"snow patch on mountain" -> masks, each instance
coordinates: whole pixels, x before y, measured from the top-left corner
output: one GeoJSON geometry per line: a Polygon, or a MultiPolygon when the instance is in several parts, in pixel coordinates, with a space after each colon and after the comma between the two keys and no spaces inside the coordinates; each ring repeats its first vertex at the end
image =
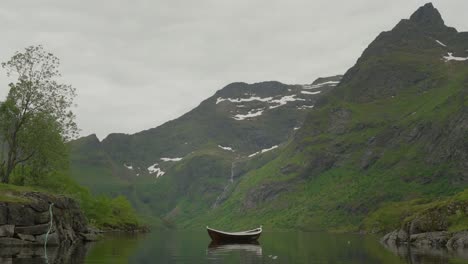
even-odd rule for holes
{"type": "Polygon", "coordinates": [[[467,61],[468,59],[468,57],[457,57],[452,55],[454,54],[449,52],[448,55],[443,57],[444,60],[447,61],[467,61]]]}
{"type": "Polygon", "coordinates": [[[274,145],[276,146],[273,146],[269,148],[261,150],[250,155],[247,157],[253,157],[257,155],[262,154],[264,153],[272,150],[278,148],[278,145],[274,145]]]}
{"type": "MultiPolygon", "coordinates": [[[[300,98],[296,98],[296,95],[288,95],[282,97],[278,99],[273,99],[273,97],[265,97],[265,98],[254,96],[247,98],[226,98],[218,97],[216,103],[217,104],[218,104],[224,101],[228,101],[234,103],[250,102],[254,101],[258,101],[267,103],[271,104],[275,104],[274,106],[270,106],[270,109],[276,108],[286,104],[289,102],[298,101],[305,101],[305,99],[300,98]]],[[[237,107],[244,107],[244,105],[237,105],[237,107]]],[[[262,114],[257,111],[257,115],[261,115],[262,114]]],[[[243,118],[240,115],[239,118],[243,118]]],[[[251,117],[253,116],[248,116],[251,117]]]]}
{"type": "Polygon", "coordinates": [[[311,106],[307,105],[303,105],[301,106],[296,109],[302,110],[314,108],[314,105],[309,105],[311,106]]]}
{"type": "Polygon", "coordinates": [[[302,94],[313,95],[319,94],[322,92],[320,91],[313,92],[305,91],[301,91],[302,94]]]}
{"type": "Polygon", "coordinates": [[[150,175],[151,174],[156,174],[156,177],[159,178],[159,177],[164,175],[166,173],[160,169],[162,168],[157,167],[160,165],[157,163],[154,164],[147,168],[147,169],[150,175]]]}
{"type": "Polygon", "coordinates": [[[300,98],[296,98],[296,95],[291,95],[287,96],[283,96],[283,97],[279,99],[271,100],[271,102],[269,103],[278,104],[274,106],[271,106],[268,108],[272,109],[285,105],[289,102],[300,101],[307,101],[304,99],[300,98]]]}
{"type": "Polygon", "coordinates": [[[438,40],[434,40],[437,41],[435,42],[444,47],[447,47],[447,45],[438,40]]]}
{"type": "Polygon", "coordinates": [[[234,152],[234,151],[231,147],[227,147],[220,145],[218,145],[218,147],[224,150],[230,151],[234,152]]]}
{"type": "Polygon", "coordinates": [[[253,97],[245,98],[226,98],[218,97],[216,103],[217,104],[218,104],[224,101],[227,101],[235,103],[248,102],[254,101],[267,102],[273,99],[272,97],[260,98],[262,97],[251,96],[253,97]]]}
{"type": "Polygon", "coordinates": [[[337,86],[339,83],[339,81],[328,81],[326,82],[320,83],[312,85],[302,85],[303,89],[315,89],[322,88],[324,86],[337,86]]]}
{"type": "Polygon", "coordinates": [[[162,161],[167,162],[169,161],[176,162],[180,161],[184,158],[168,158],[164,157],[166,158],[161,158],[162,161]]]}
{"type": "Polygon", "coordinates": [[[263,113],[264,109],[252,109],[254,110],[250,110],[247,114],[243,115],[244,114],[238,114],[234,116],[233,115],[233,119],[240,121],[243,120],[254,117],[261,116],[263,113]]]}

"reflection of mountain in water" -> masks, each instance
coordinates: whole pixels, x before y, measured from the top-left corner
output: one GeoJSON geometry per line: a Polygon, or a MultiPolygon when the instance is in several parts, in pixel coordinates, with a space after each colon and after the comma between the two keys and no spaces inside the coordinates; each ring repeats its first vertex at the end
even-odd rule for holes
{"type": "Polygon", "coordinates": [[[441,247],[437,248],[433,247],[417,247],[413,246],[405,245],[398,246],[393,244],[389,245],[384,244],[385,248],[402,258],[407,260],[408,263],[413,264],[436,263],[449,263],[451,259],[456,258],[461,259],[468,260],[468,251],[463,249],[457,250],[449,250],[446,248],[441,247]]]}

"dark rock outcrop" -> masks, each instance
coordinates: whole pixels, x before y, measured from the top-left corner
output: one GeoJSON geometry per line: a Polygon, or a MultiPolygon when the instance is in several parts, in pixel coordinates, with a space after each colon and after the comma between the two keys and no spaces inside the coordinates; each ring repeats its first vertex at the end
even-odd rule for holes
{"type": "Polygon", "coordinates": [[[25,202],[8,202],[0,203],[0,247],[13,246],[30,246],[45,245],[47,236],[47,243],[49,246],[70,245],[78,241],[86,240],[84,241],[95,240],[96,234],[90,232],[87,226],[87,221],[78,204],[75,200],[64,196],[56,196],[35,192],[23,194],[25,202]],[[51,209],[53,217],[51,226],[50,211],[51,209]]]}
{"type": "Polygon", "coordinates": [[[385,245],[391,247],[409,245],[419,248],[440,248],[459,249],[468,248],[468,231],[456,232],[438,231],[430,232],[426,232],[414,234],[409,233],[405,230],[401,229],[397,229],[387,234],[382,238],[380,242],[385,245]]]}
{"type": "Polygon", "coordinates": [[[447,241],[446,245],[448,248],[457,249],[468,248],[468,231],[464,231],[455,234],[447,241]]]}

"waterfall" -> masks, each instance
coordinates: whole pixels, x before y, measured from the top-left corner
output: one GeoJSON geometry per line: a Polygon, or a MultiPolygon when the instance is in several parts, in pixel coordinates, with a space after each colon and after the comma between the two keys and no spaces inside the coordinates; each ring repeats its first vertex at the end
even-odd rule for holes
{"type": "Polygon", "coordinates": [[[216,199],[213,205],[212,204],[212,209],[218,208],[219,204],[223,198],[226,198],[227,192],[230,186],[230,185],[234,183],[234,176],[235,162],[234,160],[231,164],[231,171],[229,179],[222,192],[216,199]]]}
{"type": "Polygon", "coordinates": [[[231,165],[231,170],[230,183],[233,183],[234,181],[234,168],[235,162],[233,161],[231,165]]]}

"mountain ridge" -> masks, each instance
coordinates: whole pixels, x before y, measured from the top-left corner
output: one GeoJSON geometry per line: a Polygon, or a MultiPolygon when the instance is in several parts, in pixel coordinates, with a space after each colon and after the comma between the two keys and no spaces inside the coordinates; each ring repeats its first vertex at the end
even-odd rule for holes
{"type": "Polygon", "coordinates": [[[445,26],[438,19],[438,12],[431,4],[418,9],[410,20],[404,20],[391,30],[380,34],[369,46],[351,69],[346,72],[338,86],[320,100],[291,141],[270,161],[243,176],[230,197],[218,209],[194,219],[181,220],[181,226],[194,227],[208,221],[232,228],[253,225],[258,222],[278,228],[317,230],[385,232],[389,226],[379,222],[387,220],[381,218],[364,226],[365,218],[387,203],[412,200],[416,198],[435,199],[440,196],[447,197],[463,190],[468,184],[468,145],[467,62],[461,58],[467,53],[461,48],[468,46],[464,34],[445,26]],[[417,28],[415,22],[425,21],[428,15],[435,17],[434,27],[417,28]],[[239,219],[234,224],[231,219],[239,219]],[[453,51],[455,55],[446,56],[453,51]]]}
{"type": "Polygon", "coordinates": [[[207,200],[212,200],[223,191],[225,183],[221,176],[229,173],[234,160],[245,160],[278,147],[285,142],[301,124],[306,114],[320,96],[329,92],[341,79],[340,75],[323,78],[323,83],[317,81],[307,85],[288,85],[275,81],[271,81],[249,84],[242,82],[231,83],[219,90],[212,96],[204,100],[195,108],[178,118],[167,122],[160,126],[129,135],[116,133],[111,134],[100,142],[92,135],[70,143],[72,150],[72,175],[81,183],[88,186],[96,193],[102,192],[114,195],[122,192],[129,196],[134,205],[159,215],[168,213],[176,200],[180,199],[190,186],[197,185],[200,169],[193,164],[203,163],[205,167],[213,168],[212,172],[203,172],[210,176],[204,180],[213,181],[204,191],[200,185],[196,192],[213,192],[207,200]],[[168,187],[158,191],[150,189],[153,184],[162,185],[168,184],[180,197],[169,192],[168,187]],[[153,198],[147,197],[155,197],[167,201],[168,205],[154,205],[153,198]],[[151,205],[149,210],[143,201],[151,205]],[[81,171],[87,172],[85,176],[81,171]]]}
{"type": "Polygon", "coordinates": [[[243,228],[261,223],[272,228],[288,229],[383,232],[396,223],[387,224],[378,217],[369,217],[389,203],[451,196],[464,190],[468,184],[468,71],[467,34],[446,26],[440,14],[430,3],[418,9],[409,19],[403,19],[392,30],[381,33],[365,50],[354,65],[339,79],[319,79],[308,85],[285,85],[275,82],[256,84],[234,83],[204,101],[187,115],[169,123],[173,128],[163,133],[160,128],[145,133],[152,138],[116,136],[114,143],[104,148],[117,168],[132,167],[123,172],[129,179],[138,179],[127,186],[127,194],[141,210],[151,212],[177,226],[188,228],[200,228],[208,223],[225,228],[243,228]],[[157,182],[151,177],[133,177],[136,169],[154,163],[157,158],[159,167],[157,182]],[[158,161],[162,157],[182,160],[167,162],[158,161]],[[248,88],[260,86],[253,95],[248,88]],[[163,138],[161,145],[154,143],[163,138]],[[160,171],[168,172],[160,177],[160,171]]]}

